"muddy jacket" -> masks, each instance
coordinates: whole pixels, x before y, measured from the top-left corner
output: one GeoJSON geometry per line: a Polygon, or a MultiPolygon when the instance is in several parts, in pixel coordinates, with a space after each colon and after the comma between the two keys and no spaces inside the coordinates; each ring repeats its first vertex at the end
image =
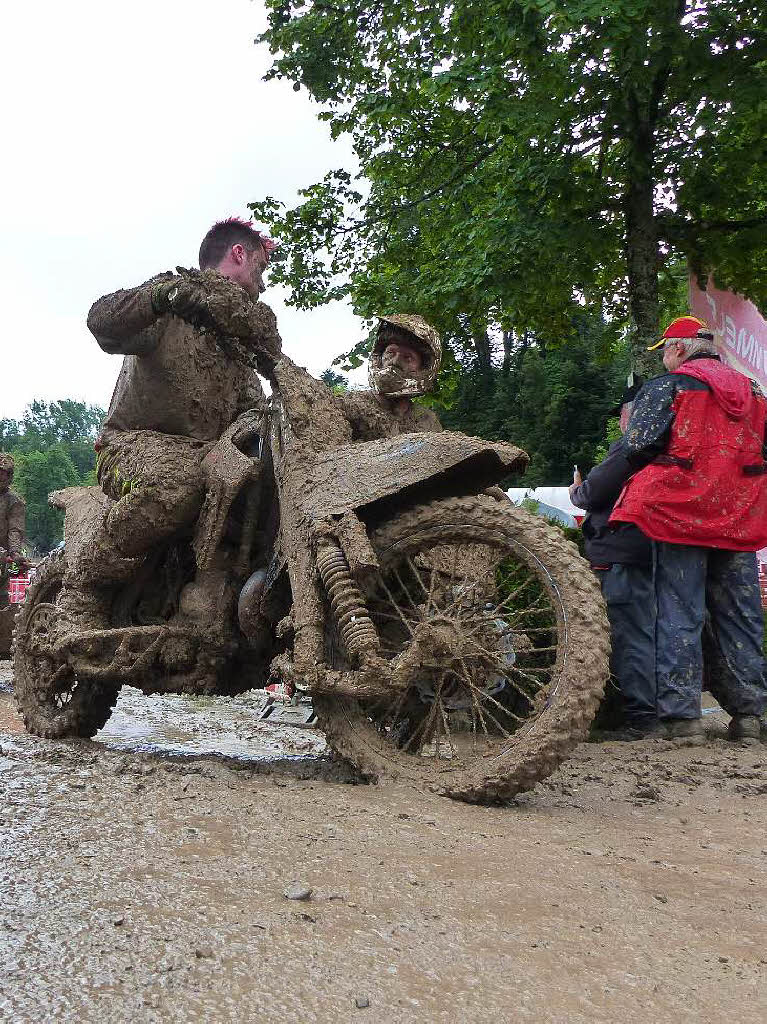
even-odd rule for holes
{"type": "MultiPolygon", "coordinates": [[[[212,337],[170,313],[159,317],[152,307],[151,286],[173,275],[163,274],[139,287],[115,292],[100,299],[91,307],[87,324],[104,352],[125,355],[104,426],[104,431],[150,430],[206,441],[216,441],[239,414],[250,408],[263,406],[265,399],[259,380],[251,366],[223,351],[212,337]]],[[[265,318],[273,329],[272,345],[278,352],[280,344],[273,313],[265,307],[269,315],[265,318]]]]}
{"type": "Polygon", "coordinates": [[[358,392],[348,392],[338,397],[344,414],[352,429],[353,441],[368,441],[404,433],[421,432],[435,432],[443,429],[438,417],[432,410],[411,403],[399,415],[386,406],[373,391],[366,390],[358,392]]]}
{"type": "Polygon", "coordinates": [[[679,369],[646,383],[636,400],[631,421],[624,437],[629,459],[655,457],[630,480],[615,506],[610,522],[633,522],[653,539],[673,543],[752,552],[767,544],[767,479],[765,457],[765,424],[767,417],[767,402],[748,378],[711,356],[688,359],[679,369]]]}
{"type": "Polygon", "coordinates": [[[9,552],[17,553],[21,551],[25,544],[25,502],[19,495],[12,491],[8,490],[0,494],[0,546],[9,552]]]}
{"type": "Polygon", "coordinates": [[[627,564],[649,566],[652,554],[651,541],[632,523],[609,523],[613,506],[624,486],[635,470],[630,463],[622,439],[611,444],[605,459],[598,465],[594,467],[580,486],[572,491],[571,503],[589,512],[582,525],[586,556],[592,566],[606,567],[615,564],[627,564]]]}

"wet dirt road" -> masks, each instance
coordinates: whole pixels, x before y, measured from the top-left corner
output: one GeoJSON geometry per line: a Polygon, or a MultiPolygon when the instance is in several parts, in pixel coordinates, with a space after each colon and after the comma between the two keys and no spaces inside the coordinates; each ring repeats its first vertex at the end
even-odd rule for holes
{"type": "MultiPolygon", "coordinates": [[[[763,1021],[767,1015],[767,914],[764,879],[767,862],[767,747],[740,748],[715,737],[707,748],[677,749],[662,743],[584,745],[556,775],[508,809],[473,808],[397,786],[351,785],[349,773],[326,757],[318,734],[294,729],[275,730],[257,720],[258,701],[163,708],[128,691],[98,742],[46,742],[22,734],[8,695],[0,694],[0,851],[0,1019],[11,1021],[185,1021],[598,1022],[763,1021]],[[309,901],[289,901],[282,893],[293,879],[314,889],[309,901]]],[[[706,725],[721,735],[722,716],[710,715],[706,725]]]]}

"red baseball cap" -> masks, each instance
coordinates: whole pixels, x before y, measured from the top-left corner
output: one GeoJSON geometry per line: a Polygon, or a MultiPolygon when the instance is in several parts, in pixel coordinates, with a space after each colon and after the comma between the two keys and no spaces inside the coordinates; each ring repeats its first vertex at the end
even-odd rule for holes
{"type": "Polygon", "coordinates": [[[648,347],[647,351],[651,351],[664,346],[668,340],[700,338],[713,341],[713,333],[706,322],[691,315],[685,315],[676,318],[667,327],[659,341],[653,345],[648,347]]]}

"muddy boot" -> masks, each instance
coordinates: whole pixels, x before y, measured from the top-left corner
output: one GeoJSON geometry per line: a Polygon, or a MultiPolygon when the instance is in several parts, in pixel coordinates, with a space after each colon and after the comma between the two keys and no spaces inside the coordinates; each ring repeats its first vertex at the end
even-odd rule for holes
{"type": "Polygon", "coordinates": [[[729,740],[739,742],[750,745],[755,745],[759,743],[761,738],[761,725],[759,717],[755,715],[734,715],[729,723],[727,737],[729,740]]]}
{"type": "Polygon", "coordinates": [[[103,528],[103,519],[92,523],[88,533],[80,537],[76,552],[71,555],[67,552],[67,564],[62,590],[57,600],[57,605],[67,623],[61,623],[65,632],[76,632],[112,628],[112,607],[117,589],[132,579],[142,564],[142,559],[123,556],[103,528]]]}
{"type": "Polygon", "coordinates": [[[674,741],[679,746],[702,746],[707,740],[701,719],[666,719],[665,723],[668,730],[668,738],[674,741]]]}

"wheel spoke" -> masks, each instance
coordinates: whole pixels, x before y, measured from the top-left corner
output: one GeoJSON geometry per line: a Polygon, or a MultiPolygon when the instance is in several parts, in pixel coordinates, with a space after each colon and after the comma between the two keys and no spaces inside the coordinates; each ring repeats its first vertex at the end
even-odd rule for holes
{"type": "Polygon", "coordinates": [[[446,736],[450,753],[450,757],[453,758],[456,752],[453,746],[452,740],[452,736],[449,725],[449,720],[442,702],[440,697],[440,707],[442,718],[444,724],[446,736]]]}
{"type": "Polygon", "coordinates": [[[415,603],[408,589],[396,568],[393,568],[393,572],[399,584],[416,616],[416,619],[420,619],[420,613],[418,607],[415,603]]]}
{"type": "MultiPolygon", "coordinates": [[[[534,685],[536,694],[544,684],[533,676],[529,675],[527,671],[520,669],[515,665],[513,666],[509,666],[508,670],[519,675],[523,678],[529,680],[534,685]]],[[[515,687],[519,692],[524,693],[524,691],[519,690],[519,688],[515,687]]],[[[546,680],[547,682],[551,680],[546,680]]]]}
{"type": "Polygon", "coordinates": [[[434,570],[432,569],[431,573],[430,588],[427,589],[422,579],[418,569],[410,557],[406,557],[406,561],[427,599],[427,603],[425,608],[425,612],[428,612],[430,606],[431,590],[433,583],[434,570]]]}
{"type": "Polygon", "coordinates": [[[518,694],[527,700],[532,707],[534,702],[527,690],[522,688],[510,677],[510,673],[515,673],[524,678],[528,678],[534,687],[534,693],[540,689],[541,683],[532,677],[526,675],[524,671],[515,665],[509,665],[496,656],[489,652],[485,652],[490,659],[495,671],[504,677],[518,694]]]}
{"type": "Polygon", "coordinates": [[[434,702],[427,713],[423,718],[405,745],[404,749],[409,750],[412,746],[413,742],[417,737],[419,733],[423,733],[423,739],[425,740],[435,714],[435,705],[434,702]]]}
{"type": "Polygon", "coordinates": [[[408,621],[404,616],[400,607],[387,585],[385,579],[381,577],[380,581],[388,596],[391,604],[396,610],[401,621],[407,630],[410,637],[412,638],[413,634],[410,623],[408,621]]]}
{"type": "MultiPolygon", "coordinates": [[[[503,705],[493,696],[474,683],[469,672],[466,676],[460,676],[470,688],[477,693],[479,701],[488,702],[494,705],[505,715],[509,717],[519,724],[524,724],[525,719],[522,718],[503,705]]],[[[484,711],[501,728],[503,728],[485,706],[484,711]]],[[[465,672],[467,668],[462,659],[465,672]]]]}

